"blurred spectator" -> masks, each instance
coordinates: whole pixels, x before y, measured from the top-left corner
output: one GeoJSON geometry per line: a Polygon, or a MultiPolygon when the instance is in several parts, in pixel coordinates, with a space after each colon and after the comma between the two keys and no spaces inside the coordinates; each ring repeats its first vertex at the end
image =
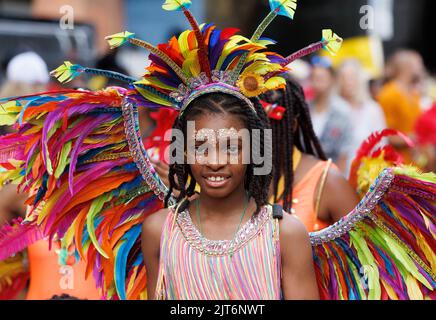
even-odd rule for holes
{"type": "Polygon", "coordinates": [[[375,101],[377,101],[377,98],[384,84],[384,79],[380,78],[373,78],[368,81],[369,91],[371,98],[375,101]]]}
{"type": "Polygon", "coordinates": [[[351,124],[350,113],[350,108],[346,102],[336,94],[333,91],[335,83],[335,75],[329,59],[322,57],[315,57],[312,61],[313,66],[310,80],[313,92],[313,99],[310,103],[310,109],[314,130],[319,139],[327,157],[332,159],[345,174],[348,153],[353,139],[352,136],[353,132],[351,124]]]}
{"type": "Polygon", "coordinates": [[[350,107],[351,122],[353,130],[353,136],[349,151],[348,158],[347,168],[348,170],[354,157],[362,142],[375,131],[378,131],[386,128],[386,124],[384,114],[380,107],[371,97],[369,91],[367,77],[360,63],[356,60],[349,59],[344,61],[338,68],[338,88],[340,96],[347,101],[350,107]]]}
{"type": "MultiPolygon", "coordinates": [[[[6,68],[6,78],[3,85],[0,89],[0,98],[2,98],[32,94],[38,92],[46,91],[49,80],[49,74],[46,63],[44,61],[39,55],[34,52],[24,52],[13,57],[9,62],[6,68]]],[[[0,133],[3,134],[10,132],[10,128],[0,126],[0,133]]]]}
{"type": "Polygon", "coordinates": [[[49,73],[46,64],[42,58],[34,52],[26,52],[17,55],[9,61],[6,71],[6,81],[0,91],[0,97],[6,97],[31,94],[37,92],[44,91],[46,88],[49,81],[49,73]]]}
{"type": "MultiPolygon", "coordinates": [[[[46,64],[40,56],[33,52],[26,52],[17,55],[10,60],[6,69],[6,80],[0,91],[0,98],[26,95],[41,91],[45,91],[49,80],[49,75],[46,64]]],[[[25,208],[24,201],[27,196],[17,194],[15,185],[5,185],[0,190],[0,225],[20,215],[24,216],[25,212],[25,208]]],[[[12,131],[11,128],[4,126],[0,127],[1,134],[5,134],[12,131]]],[[[7,159],[0,159],[1,162],[7,159]]]]}
{"type": "MultiPolygon", "coordinates": [[[[389,60],[387,65],[386,72],[389,82],[384,85],[378,97],[378,101],[382,107],[385,114],[388,128],[399,130],[407,134],[411,134],[417,119],[421,115],[420,99],[425,71],[422,59],[419,53],[409,50],[400,50],[393,55],[389,60]]],[[[397,149],[401,150],[406,162],[411,162],[411,153],[409,149],[402,139],[395,137],[390,141],[397,149]]]]}

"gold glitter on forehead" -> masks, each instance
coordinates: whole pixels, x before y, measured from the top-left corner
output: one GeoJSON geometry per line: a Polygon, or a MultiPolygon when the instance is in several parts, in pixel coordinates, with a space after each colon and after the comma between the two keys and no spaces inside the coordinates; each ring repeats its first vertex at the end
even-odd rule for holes
{"type": "Polygon", "coordinates": [[[216,139],[221,140],[230,138],[231,139],[237,139],[242,136],[239,131],[232,127],[233,128],[223,128],[214,130],[214,129],[207,128],[203,128],[199,130],[195,130],[193,134],[191,135],[191,139],[198,141],[207,141],[205,140],[216,142],[216,139]]]}

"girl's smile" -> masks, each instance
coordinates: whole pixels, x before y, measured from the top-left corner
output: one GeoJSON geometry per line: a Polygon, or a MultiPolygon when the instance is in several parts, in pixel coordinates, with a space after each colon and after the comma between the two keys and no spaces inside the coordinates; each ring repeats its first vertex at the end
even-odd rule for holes
{"type": "Polygon", "coordinates": [[[223,187],[228,183],[231,178],[231,174],[219,173],[207,173],[202,175],[202,177],[205,181],[205,184],[212,188],[219,188],[223,187]]]}

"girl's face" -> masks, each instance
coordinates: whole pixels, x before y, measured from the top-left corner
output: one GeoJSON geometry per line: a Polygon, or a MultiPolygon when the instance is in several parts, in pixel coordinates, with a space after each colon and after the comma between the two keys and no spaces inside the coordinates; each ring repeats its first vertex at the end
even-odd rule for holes
{"type": "Polygon", "coordinates": [[[347,99],[352,99],[356,97],[359,93],[359,76],[358,72],[355,67],[349,66],[344,66],[342,70],[338,73],[338,83],[339,89],[341,96],[347,99]]]}
{"type": "Polygon", "coordinates": [[[334,80],[334,79],[332,75],[328,69],[321,67],[313,67],[311,77],[311,84],[315,95],[317,96],[325,94],[329,92],[333,84],[334,80]]]}
{"type": "Polygon", "coordinates": [[[209,196],[213,198],[224,198],[235,192],[240,192],[244,190],[244,182],[247,166],[247,164],[244,164],[250,144],[243,143],[241,135],[235,136],[242,129],[246,129],[245,125],[241,119],[235,115],[206,113],[193,118],[197,133],[206,132],[210,133],[204,138],[199,138],[200,134],[188,136],[188,146],[192,146],[192,149],[187,148],[187,152],[196,153],[196,157],[194,163],[190,165],[192,174],[201,188],[201,193],[209,196]],[[215,139],[211,139],[209,134],[214,134],[215,139]],[[232,138],[228,138],[227,134],[231,134],[232,138]],[[242,155],[245,151],[245,157],[242,155]]]}

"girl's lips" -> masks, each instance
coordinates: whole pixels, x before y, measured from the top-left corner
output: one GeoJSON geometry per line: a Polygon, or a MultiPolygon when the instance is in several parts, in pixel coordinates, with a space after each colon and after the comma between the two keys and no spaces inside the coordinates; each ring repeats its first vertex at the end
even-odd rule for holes
{"type": "Polygon", "coordinates": [[[229,176],[219,175],[212,175],[210,176],[204,176],[203,178],[207,186],[211,187],[212,188],[218,188],[222,187],[226,184],[227,184],[230,178],[229,176]]]}

